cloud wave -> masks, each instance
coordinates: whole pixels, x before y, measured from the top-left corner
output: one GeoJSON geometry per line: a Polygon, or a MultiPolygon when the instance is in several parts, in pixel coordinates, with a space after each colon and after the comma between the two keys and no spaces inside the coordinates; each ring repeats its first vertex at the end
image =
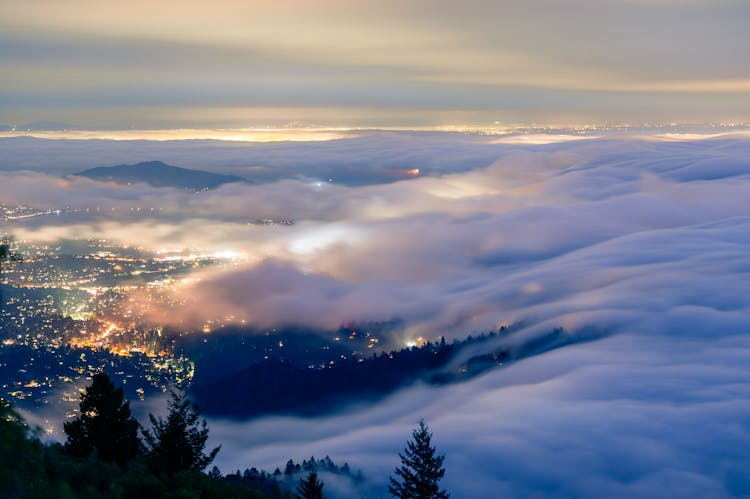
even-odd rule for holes
{"type": "MultiPolygon", "coordinates": [[[[435,433],[435,442],[447,455],[446,484],[455,497],[729,497],[750,495],[750,425],[746,417],[750,410],[750,278],[750,140],[728,137],[694,141],[658,141],[645,138],[608,138],[540,145],[493,144],[444,136],[453,150],[453,162],[439,163],[446,145],[422,144],[421,162],[440,164],[429,176],[384,184],[342,185],[283,174],[284,179],[261,185],[230,185],[199,195],[170,190],[97,184],[84,179],[64,180],[40,173],[13,173],[13,185],[0,185],[1,198],[19,202],[91,204],[124,209],[134,203],[161,208],[161,215],[10,226],[19,239],[59,239],[101,234],[121,242],[136,239],[153,250],[164,245],[233,250],[245,254],[244,264],[230,269],[205,271],[187,293],[191,299],[183,312],[196,323],[214,316],[236,315],[262,327],[286,322],[336,327],[342,320],[404,318],[407,335],[458,336],[516,322],[527,323],[527,338],[561,325],[572,333],[590,325],[608,331],[606,338],[542,354],[460,385],[441,388],[414,385],[376,405],[322,418],[267,418],[249,422],[211,421],[212,441],[224,444],[218,462],[225,471],[257,465],[272,469],[287,461],[328,454],[364,469],[372,481],[367,497],[377,497],[414,423],[424,416],[435,433]],[[265,216],[295,218],[295,226],[249,226],[246,221],[265,216]],[[493,158],[481,164],[469,162],[480,152],[493,158]]],[[[326,143],[328,157],[349,157],[352,164],[372,162],[369,140],[326,143]]],[[[279,145],[275,153],[292,152],[301,146],[279,145]]],[[[398,137],[406,151],[412,137],[398,137]]]]}

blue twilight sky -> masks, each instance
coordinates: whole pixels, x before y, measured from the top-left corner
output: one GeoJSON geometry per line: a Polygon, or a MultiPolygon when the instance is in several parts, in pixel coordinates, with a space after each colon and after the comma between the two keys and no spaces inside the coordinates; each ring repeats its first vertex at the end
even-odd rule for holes
{"type": "Polygon", "coordinates": [[[0,124],[17,125],[40,120],[66,122],[88,127],[231,127],[275,125],[296,121],[335,126],[406,126],[487,125],[499,122],[564,124],[597,121],[747,121],[750,117],[750,2],[743,0],[543,0],[397,1],[393,0],[239,1],[180,1],[0,0],[0,124]]]}

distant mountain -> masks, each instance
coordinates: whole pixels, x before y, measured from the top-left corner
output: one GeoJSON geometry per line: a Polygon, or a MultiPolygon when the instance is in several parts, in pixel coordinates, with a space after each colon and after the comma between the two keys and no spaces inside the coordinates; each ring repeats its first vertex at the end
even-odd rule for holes
{"type": "Polygon", "coordinates": [[[237,182],[247,182],[247,180],[239,176],[218,174],[199,170],[189,169],[168,165],[160,161],[150,161],[131,165],[120,165],[108,167],[98,167],[85,170],[74,174],[95,180],[113,182],[121,184],[145,183],[155,187],[170,187],[194,190],[210,189],[218,187],[223,184],[237,182]]]}

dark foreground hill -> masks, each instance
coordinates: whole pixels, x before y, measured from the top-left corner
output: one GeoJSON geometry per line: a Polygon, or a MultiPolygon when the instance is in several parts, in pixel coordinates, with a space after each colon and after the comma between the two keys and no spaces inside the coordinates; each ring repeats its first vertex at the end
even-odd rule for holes
{"type": "Polygon", "coordinates": [[[73,174],[77,176],[86,177],[95,180],[113,182],[121,184],[145,183],[155,187],[170,187],[193,190],[213,189],[227,183],[240,182],[247,182],[244,178],[238,176],[219,174],[198,170],[184,168],[168,165],[160,161],[150,161],[136,164],[92,168],[73,174]]]}
{"type": "Polygon", "coordinates": [[[435,385],[442,385],[466,381],[485,372],[534,355],[575,343],[594,340],[602,336],[601,331],[587,330],[573,334],[561,328],[530,338],[520,337],[521,331],[514,328],[503,328],[499,331],[448,343],[441,341],[367,357],[342,355],[338,360],[322,364],[305,365],[276,357],[270,357],[230,376],[203,384],[197,370],[192,392],[205,414],[243,419],[272,413],[308,415],[322,414],[334,411],[346,405],[373,402],[401,388],[417,382],[435,385]]]}

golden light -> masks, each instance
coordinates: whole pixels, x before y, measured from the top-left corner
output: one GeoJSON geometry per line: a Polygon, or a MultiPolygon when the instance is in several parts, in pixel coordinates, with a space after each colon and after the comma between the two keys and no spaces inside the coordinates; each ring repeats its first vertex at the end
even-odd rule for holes
{"type": "Polygon", "coordinates": [[[426,338],[420,336],[415,339],[407,340],[405,344],[408,348],[419,347],[420,347],[424,346],[427,342],[426,338]]]}
{"type": "Polygon", "coordinates": [[[103,331],[102,332],[98,338],[99,342],[107,338],[114,330],[119,329],[118,325],[110,322],[107,328],[103,331]]]}
{"type": "Polygon", "coordinates": [[[52,139],[92,139],[115,140],[151,140],[156,141],[212,139],[217,140],[245,142],[279,142],[302,141],[324,141],[356,137],[361,132],[346,128],[310,128],[292,129],[260,128],[258,129],[180,129],[146,130],[73,130],[50,131],[30,130],[7,131],[0,132],[0,136],[6,137],[25,136],[52,139]]]}

